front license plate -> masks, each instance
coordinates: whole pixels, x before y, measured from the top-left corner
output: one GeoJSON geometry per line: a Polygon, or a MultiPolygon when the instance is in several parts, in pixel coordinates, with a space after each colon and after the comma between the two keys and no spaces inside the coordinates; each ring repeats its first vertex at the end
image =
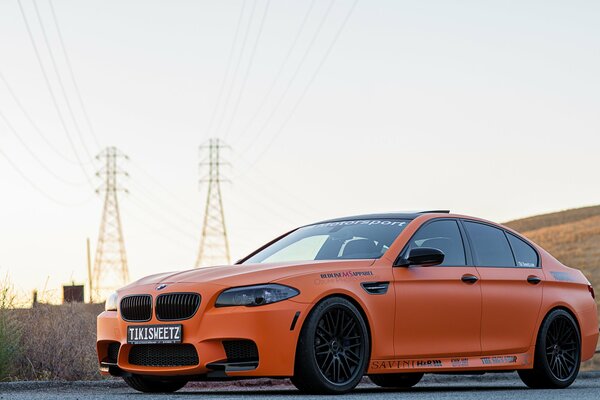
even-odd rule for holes
{"type": "Polygon", "coordinates": [[[182,342],[182,325],[147,325],[143,326],[128,326],[127,331],[127,342],[130,344],[176,344],[182,342]]]}

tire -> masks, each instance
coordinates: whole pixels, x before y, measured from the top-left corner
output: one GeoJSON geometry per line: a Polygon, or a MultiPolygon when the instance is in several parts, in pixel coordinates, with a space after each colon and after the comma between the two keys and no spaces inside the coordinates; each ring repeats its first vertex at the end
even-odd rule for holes
{"type": "Polygon", "coordinates": [[[579,372],[581,358],[581,342],[579,328],[573,317],[565,310],[557,309],[547,315],[538,333],[536,345],[533,369],[517,371],[521,379],[529,388],[559,389],[568,387],[573,383],[579,372]]]}
{"type": "Polygon", "coordinates": [[[422,373],[403,373],[399,374],[393,373],[391,374],[384,374],[370,375],[369,377],[372,382],[378,386],[386,388],[409,388],[414,386],[419,383],[422,378],[424,374],[422,373]]]}
{"type": "Polygon", "coordinates": [[[324,300],[315,307],[303,325],[296,350],[295,372],[291,381],[301,392],[315,394],[340,394],[348,392],[355,388],[365,373],[370,356],[370,342],[367,326],[359,310],[349,301],[340,297],[332,297],[324,300]]]}
{"type": "Polygon", "coordinates": [[[131,375],[133,376],[123,377],[124,381],[132,388],[138,391],[146,393],[172,393],[184,387],[187,383],[187,381],[160,379],[161,378],[151,379],[138,375],[131,375]]]}

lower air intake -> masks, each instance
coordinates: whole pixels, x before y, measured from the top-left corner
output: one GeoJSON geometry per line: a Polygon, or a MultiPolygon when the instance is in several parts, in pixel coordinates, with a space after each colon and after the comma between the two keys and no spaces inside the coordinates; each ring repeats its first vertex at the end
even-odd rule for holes
{"type": "Polygon", "coordinates": [[[131,349],[129,355],[129,363],[133,365],[156,367],[196,366],[199,362],[198,354],[194,346],[190,344],[145,344],[141,345],[134,345],[131,349]]]}
{"type": "Polygon", "coordinates": [[[120,346],[120,344],[118,343],[110,343],[108,346],[106,362],[116,364],[118,359],[118,354],[120,346]]]}
{"type": "Polygon", "coordinates": [[[258,361],[258,350],[256,345],[253,341],[249,340],[229,340],[223,342],[224,349],[227,357],[227,362],[241,362],[258,361]]]}

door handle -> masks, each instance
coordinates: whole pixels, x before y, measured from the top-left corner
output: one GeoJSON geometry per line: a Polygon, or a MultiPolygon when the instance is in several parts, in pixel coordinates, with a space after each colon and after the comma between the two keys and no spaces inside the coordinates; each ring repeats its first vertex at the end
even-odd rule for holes
{"type": "Polygon", "coordinates": [[[539,284],[542,280],[540,277],[533,275],[529,276],[528,275],[527,282],[534,285],[535,285],[539,284]]]}
{"type": "Polygon", "coordinates": [[[469,284],[472,284],[476,283],[479,279],[477,276],[469,274],[466,274],[461,277],[461,279],[462,281],[469,284]]]}

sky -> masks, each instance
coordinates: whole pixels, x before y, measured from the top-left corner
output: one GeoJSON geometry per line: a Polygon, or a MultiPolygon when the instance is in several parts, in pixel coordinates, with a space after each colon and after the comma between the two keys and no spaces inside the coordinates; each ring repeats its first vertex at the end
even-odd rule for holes
{"type": "Polygon", "coordinates": [[[223,151],[224,166],[223,201],[234,261],[277,235],[303,224],[345,215],[400,210],[445,209],[498,221],[600,203],[600,185],[596,185],[600,139],[600,3],[593,1],[518,1],[250,0],[190,1],[178,0],[0,0],[0,276],[9,276],[17,291],[27,296],[35,288],[55,299],[63,283],[87,281],[85,238],[96,248],[103,199],[92,190],[100,185],[94,156],[107,146],[116,146],[130,158],[119,166],[129,174],[119,182],[129,192],[118,194],[130,274],[133,280],[149,274],[193,267],[198,250],[206,189],[200,180],[204,173],[199,146],[216,136],[231,147],[223,151]]]}

